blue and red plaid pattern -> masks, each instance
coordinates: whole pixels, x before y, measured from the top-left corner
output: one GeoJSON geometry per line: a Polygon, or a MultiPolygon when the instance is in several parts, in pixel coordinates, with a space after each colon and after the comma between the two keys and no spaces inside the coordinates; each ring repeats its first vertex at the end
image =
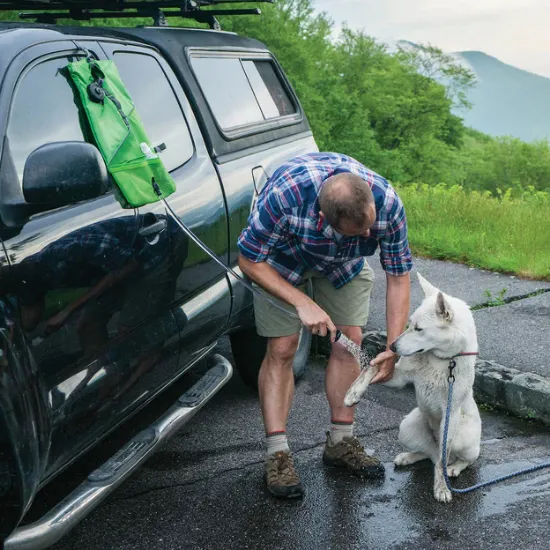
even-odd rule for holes
{"type": "Polygon", "coordinates": [[[306,269],[312,269],[325,275],[336,288],[340,288],[355,277],[363,268],[365,256],[372,256],[380,246],[380,259],[383,269],[388,273],[399,276],[408,273],[412,267],[412,260],[408,242],[405,210],[401,201],[394,189],[385,179],[348,156],[334,153],[312,153],[293,158],[276,170],[259,194],[255,207],[248,220],[248,225],[238,238],[238,247],[244,257],[254,262],[266,262],[293,285],[301,284],[306,269]],[[338,245],[332,227],[320,217],[318,195],[324,181],[331,176],[343,172],[349,172],[357,175],[366,181],[371,188],[375,199],[377,217],[368,237],[344,237],[338,245]]]}

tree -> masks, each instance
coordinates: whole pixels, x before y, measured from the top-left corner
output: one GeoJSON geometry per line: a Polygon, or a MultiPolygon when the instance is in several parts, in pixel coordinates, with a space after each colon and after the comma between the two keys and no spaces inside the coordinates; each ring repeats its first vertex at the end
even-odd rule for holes
{"type": "Polygon", "coordinates": [[[451,54],[445,53],[440,49],[432,45],[415,44],[408,47],[398,46],[399,57],[406,63],[414,67],[415,71],[431,80],[438,82],[444,85],[447,97],[456,109],[469,109],[471,105],[467,98],[467,93],[476,84],[476,78],[474,73],[451,54]]]}

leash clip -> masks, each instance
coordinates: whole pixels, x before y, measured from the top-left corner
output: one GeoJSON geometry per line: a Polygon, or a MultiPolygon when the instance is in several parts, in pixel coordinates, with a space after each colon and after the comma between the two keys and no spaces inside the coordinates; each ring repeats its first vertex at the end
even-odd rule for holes
{"type": "Polygon", "coordinates": [[[448,379],[449,383],[453,382],[454,384],[455,378],[453,373],[455,366],[456,368],[456,362],[453,357],[449,362],[449,374],[448,379]]]}

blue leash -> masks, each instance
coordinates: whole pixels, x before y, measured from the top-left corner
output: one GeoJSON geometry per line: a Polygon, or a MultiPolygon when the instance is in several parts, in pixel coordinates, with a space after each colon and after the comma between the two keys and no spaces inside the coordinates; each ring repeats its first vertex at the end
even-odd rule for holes
{"type": "Polygon", "coordinates": [[[453,492],[462,494],[471,492],[480,488],[495,484],[508,479],[550,467],[550,462],[537,465],[481,483],[462,489],[453,488],[447,473],[447,441],[450,416],[452,401],[453,388],[455,380],[453,373],[456,364],[454,357],[450,359],[449,368],[449,378],[448,376],[449,386],[443,438],[442,456],[443,473],[446,485],[449,490],[453,492]]]}

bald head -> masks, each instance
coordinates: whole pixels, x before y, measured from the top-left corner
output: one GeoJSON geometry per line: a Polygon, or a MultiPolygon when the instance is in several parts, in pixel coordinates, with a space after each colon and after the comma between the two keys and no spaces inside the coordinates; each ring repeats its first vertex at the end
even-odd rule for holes
{"type": "Polygon", "coordinates": [[[328,223],[335,229],[340,231],[345,228],[354,227],[358,230],[350,233],[362,233],[358,229],[366,230],[374,223],[376,215],[373,194],[367,182],[358,176],[350,173],[342,173],[329,177],[322,186],[319,196],[320,209],[328,223]]]}

